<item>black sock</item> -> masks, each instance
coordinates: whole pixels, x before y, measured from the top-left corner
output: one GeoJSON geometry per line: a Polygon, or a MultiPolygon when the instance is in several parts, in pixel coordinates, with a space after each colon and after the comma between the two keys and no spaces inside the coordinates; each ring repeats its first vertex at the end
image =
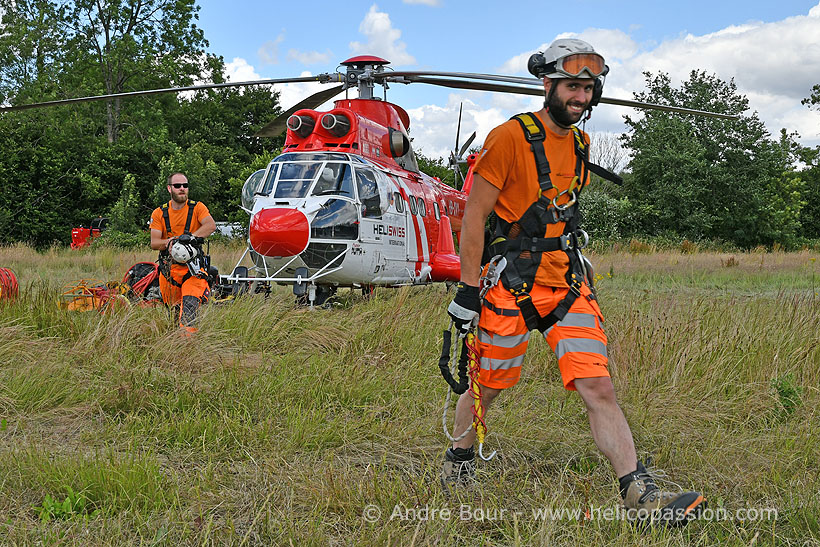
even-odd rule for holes
{"type": "Polygon", "coordinates": [[[452,461],[461,462],[470,461],[474,459],[474,449],[472,446],[466,449],[462,448],[451,448],[447,450],[452,457],[452,461]]]}
{"type": "Polygon", "coordinates": [[[629,473],[619,478],[619,486],[620,492],[622,499],[625,499],[626,493],[630,483],[634,480],[634,475],[637,473],[645,470],[643,466],[639,460],[636,465],[635,471],[629,473]]]}

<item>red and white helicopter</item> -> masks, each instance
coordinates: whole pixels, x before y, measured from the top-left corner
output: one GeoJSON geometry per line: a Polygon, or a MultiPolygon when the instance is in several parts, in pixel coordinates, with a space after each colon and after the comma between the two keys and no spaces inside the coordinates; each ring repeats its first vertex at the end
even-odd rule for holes
{"type": "MultiPolygon", "coordinates": [[[[283,153],[247,180],[242,191],[243,208],[251,215],[248,248],[228,279],[233,282],[269,282],[293,284],[296,295],[306,294],[308,302],[322,302],[338,285],[365,288],[459,280],[460,272],[459,259],[454,246],[453,232],[459,232],[469,185],[460,191],[420,171],[408,135],[411,119],[402,107],[373,96],[374,84],[388,61],[374,56],[357,56],[342,63],[347,69],[344,81],[357,83],[359,98],[337,100],[333,109],[322,113],[300,105],[261,130],[257,135],[274,136],[287,129],[283,153]],[[248,255],[253,262],[253,276],[241,264],[248,255]]],[[[324,91],[311,102],[325,99],[324,91]]],[[[470,138],[460,154],[470,145],[470,138]]]]}
{"type": "MultiPolygon", "coordinates": [[[[309,304],[320,304],[339,287],[359,287],[368,292],[375,286],[395,286],[460,280],[460,263],[452,237],[459,234],[463,212],[472,181],[473,156],[462,159],[475,134],[459,149],[458,138],[449,162],[459,180],[461,164],[469,165],[460,191],[420,171],[409,139],[410,118],[403,108],[386,100],[388,84],[423,83],[453,88],[543,96],[542,82],[538,78],[454,72],[403,72],[387,70],[388,60],[367,55],[354,57],[341,63],[345,71],[302,77],[213,84],[150,90],[1,107],[0,112],[125,97],[236,86],[306,82],[335,83],[341,84],[309,96],[257,132],[256,136],[275,137],[287,130],[283,152],[264,169],[251,174],[242,188],[242,208],[250,214],[247,248],[225,281],[238,291],[271,283],[292,285],[295,293],[309,304]],[[313,110],[342,92],[357,88],[358,97],[337,100],[329,112],[313,110]],[[385,99],[374,95],[376,84],[384,87],[385,99]]],[[[602,97],[600,103],[726,118],[735,116],[684,108],[602,97]]]]}

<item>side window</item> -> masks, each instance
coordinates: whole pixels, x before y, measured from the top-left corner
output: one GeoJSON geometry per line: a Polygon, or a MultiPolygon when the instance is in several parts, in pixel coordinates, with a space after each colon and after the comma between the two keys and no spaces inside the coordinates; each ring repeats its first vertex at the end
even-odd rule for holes
{"type": "Polygon", "coordinates": [[[242,204],[245,209],[252,209],[257,193],[264,182],[265,169],[261,169],[253,173],[245,182],[242,189],[241,198],[242,204]]]}
{"type": "Polygon", "coordinates": [[[379,218],[382,214],[382,209],[378,186],[375,172],[369,169],[357,169],[356,173],[357,187],[360,201],[362,205],[362,213],[364,217],[371,218],[379,218]]]}
{"type": "Polygon", "coordinates": [[[412,215],[417,215],[417,210],[415,198],[413,195],[409,194],[408,193],[408,197],[409,209],[412,215]]]}
{"type": "Polygon", "coordinates": [[[419,215],[423,217],[427,216],[426,215],[426,203],[422,197],[419,197],[417,201],[417,206],[419,215]]]}
{"type": "Polygon", "coordinates": [[[394,192],[393,196],[394,200],[395,208],[398,213],[403,213],[404,211],[404,201],[399,192],[394,192]]]}
{"type": "Polygon", "coordinates": [[[353,191],[352,170],[350,165],[345,163],[329,163],[324,166],[320,172],[319,178],[313,189],[312,195],[338,195],[353,198],[353,191]]]}
{"type": "Polygon", "coordinates": [[[434,211],[435,219],[439,221],[441,216],[439,206],[437,202],[434,202],[433,208],[434,206],[434,211]]]}

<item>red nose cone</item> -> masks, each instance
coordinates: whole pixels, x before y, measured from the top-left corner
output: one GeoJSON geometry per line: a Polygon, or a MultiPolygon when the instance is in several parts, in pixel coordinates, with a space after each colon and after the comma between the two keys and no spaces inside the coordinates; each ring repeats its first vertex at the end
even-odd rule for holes
{"type": "Polygon", "coordinates": [[[310,233],[309,224],[305,215],[301,212],[293,209],[279,208],[263,209],[254,216],[249,229],[250,243],[254,250],[264,256],[286,257],[296,255],[304,251],[307,246],[310,233]]]}

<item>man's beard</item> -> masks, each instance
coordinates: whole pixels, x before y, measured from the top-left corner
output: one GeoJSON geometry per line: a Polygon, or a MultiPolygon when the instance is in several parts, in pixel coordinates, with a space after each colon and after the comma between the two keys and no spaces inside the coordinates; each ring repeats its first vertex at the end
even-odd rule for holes
{"type": "Polygon", "coordinates": [[[566,108],[566,104],[562,104],[556,93],[553,93],[549,99],[547,105],[549,114],[555,122],[555,123],[561,127],[568,128],[579,121],[583,115],[583,111],[577,114],[572,113],[566,108]]]}
{"type": "Polygon", "coordinates": [[[171,197],[174,202],[181,204],[185,204],[188,200],[187,196],[184,196],[172,193],[171,197]]]}

